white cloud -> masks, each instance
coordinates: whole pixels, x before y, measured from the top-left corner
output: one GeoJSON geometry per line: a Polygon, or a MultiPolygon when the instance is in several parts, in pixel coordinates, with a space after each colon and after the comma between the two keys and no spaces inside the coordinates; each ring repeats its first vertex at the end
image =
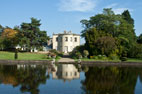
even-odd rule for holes
{"type": "Polygon", "coordinates": [[[112,10],[113,10],[115,14],[120,14],[124,12],[125,10],[129,10],[131,13],[133,10],[133,9],[122,7],[118,7],[120,6],[116,3],[114,3],[105,7],[106,8],[112,8],[112,10]]]}
{"type": "Polygon", "coordinates": [[[96,7],[96,4],[97,0],[61,0],[59,7],[59,10],[62,11],[78,11],[82,12],[91,11],[96,7]]]}

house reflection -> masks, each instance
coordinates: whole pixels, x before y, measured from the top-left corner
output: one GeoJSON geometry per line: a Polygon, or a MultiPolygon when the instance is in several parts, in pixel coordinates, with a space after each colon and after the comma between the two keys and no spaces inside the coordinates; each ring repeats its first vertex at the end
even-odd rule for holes
{"type": "Polygon", "coordinates": [[[61,64],[63,65],[54,66],[55,70],[56,71],[52,71],[52,75],[53,79],[59,79],[68,80],[79,79],[80,77],[80,73],[76,67],[74,65],[70,64],[61,64]]]}
{"type": "Polygon", "coordinates": [[[36,68],[38,66],[33,64],[34,65],[26,65],[18,64],[17,67],[17,69],[24,69],[28,67],[32,68],[36,68]]]}

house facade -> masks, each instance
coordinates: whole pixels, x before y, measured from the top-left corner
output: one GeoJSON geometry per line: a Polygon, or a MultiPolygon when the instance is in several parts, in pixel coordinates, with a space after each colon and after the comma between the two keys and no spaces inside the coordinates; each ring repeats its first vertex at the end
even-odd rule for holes
{"type": "Polygon", "coordinates": [[[58,51],[66,53],[71,52],[75,47],[80,45],[80,35],[72,33],[70,30],[70,32],[64,31],[64,33],[54,34],[53,33],[52,44],[52,48],[57,50],[58,51]]]}

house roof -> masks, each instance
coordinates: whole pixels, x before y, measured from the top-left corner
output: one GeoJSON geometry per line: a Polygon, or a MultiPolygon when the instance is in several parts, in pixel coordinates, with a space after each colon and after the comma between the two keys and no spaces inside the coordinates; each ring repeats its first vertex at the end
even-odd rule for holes
{"type": "Polygon", "coordinates": [[[62,33],[54,34],[53,32],[53,35],[70,35],[81,36],[79,34],[75,34],[70,31],[69,32],[65,31],[62,33]]]}

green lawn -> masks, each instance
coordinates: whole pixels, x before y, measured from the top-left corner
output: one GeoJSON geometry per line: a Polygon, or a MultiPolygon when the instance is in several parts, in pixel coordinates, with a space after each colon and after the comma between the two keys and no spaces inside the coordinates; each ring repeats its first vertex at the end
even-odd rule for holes
{"type": "MultiPolygon", "coordinates": [[[[18,59],[16,60],[48,60],[45,58],[46,54],[32,53],[18,53],[18,59]]],[[[0,54],[0,60],[14,60],[14,52],[5,52],[1,51],[0,54]]]]}
{"type": "Polygon", "coordinates": [[[126,61],[129,62],[142,62],[142,59],[138,59],[130,58],[126,61]]]}

